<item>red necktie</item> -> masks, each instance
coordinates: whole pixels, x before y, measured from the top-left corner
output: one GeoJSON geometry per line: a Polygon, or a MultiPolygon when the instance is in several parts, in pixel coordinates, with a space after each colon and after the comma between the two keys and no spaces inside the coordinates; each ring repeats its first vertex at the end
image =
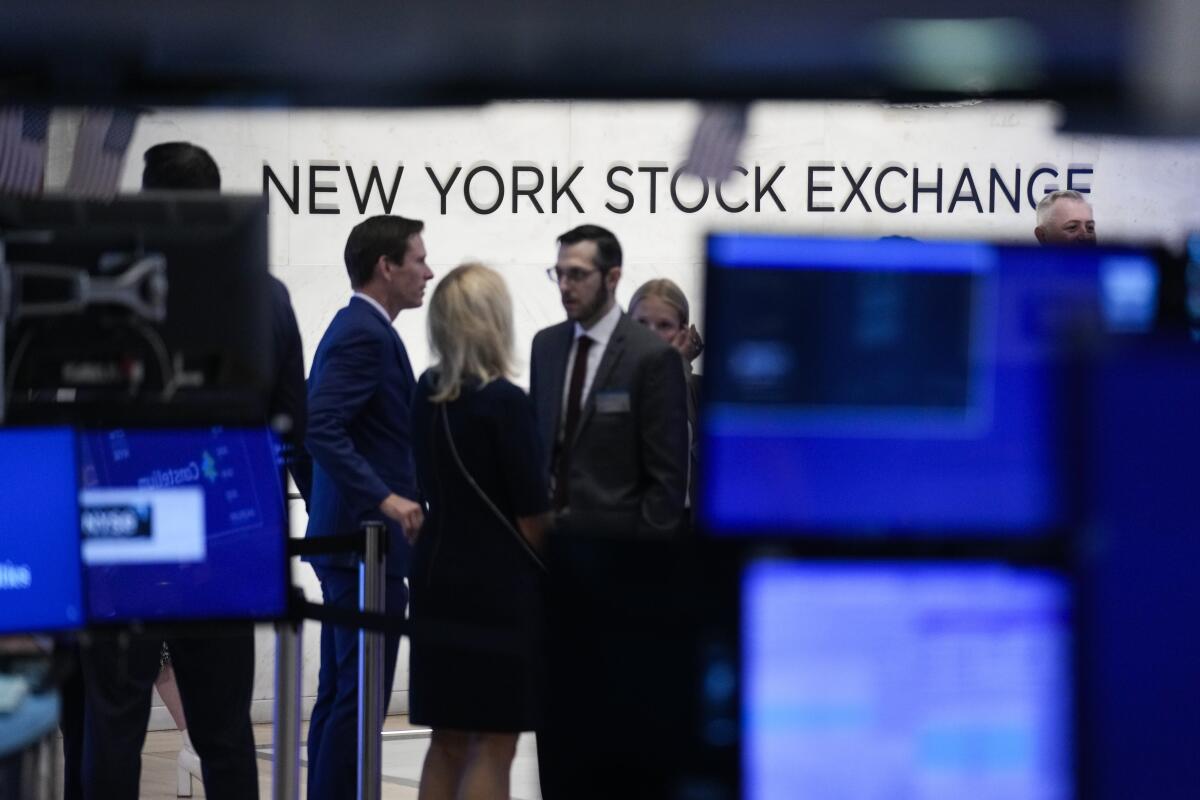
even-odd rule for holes
{"type": "Polygon", "coordinates": [[[583,388],[587,372],[588,355],[592,341],[587,335],[578,338],[574,362],[570,378],[567,400],[567,407],[555,481],[554,502],[555,507],[560,509],[566,507],[568,500],[567,483],[570,451],[572,440],[580,418],[583,388]]]}

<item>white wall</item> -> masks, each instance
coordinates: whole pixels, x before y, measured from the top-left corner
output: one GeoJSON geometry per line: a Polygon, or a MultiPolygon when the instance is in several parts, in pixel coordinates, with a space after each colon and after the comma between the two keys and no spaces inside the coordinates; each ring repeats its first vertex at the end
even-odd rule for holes
{"type": "MultiPolygon", "coordinates": [[[[660,176],[656,212],[650,214],[646,174],[626,180],[636,193],[634,210],[620,215],[605,209],[605,202],[625,202],[604,180],[613,165],[677,167],[684,159],[698,108],[691,103],[621,103],[523,102],[473,108],[408,111],[158,111],[140,120],[122,182],[130,192],[138,187],[143,149],[158,142],[185,138],[207,147],[221,166],[226,191],[260,193],[265,163],[290,187],[292,164],[300,166],[300,215],[292,214],[277,191],[271,190],[271,267],[291,289],[308,357],[329,320],[350,294],[340,256],[348,231],[360,218],[344,168],[349,164],[361,184],[370,165],[378,164],[387,189],[398,165],[405,167],[392,211],[425,220],[430,263],[438,275],[467,259],[480,259],[500,269],[510,282],[517,308],[519,349],[524,350],[537,328],[562,318],[555,290],[541,272],[554,261],[554,236],[585,220],[610,227],[624,243],[626,268],[619,296],[625,300],[642,281],[658,275],[674,278],[701,310],[702,235],[708,230],[738,228],[872,236],[896,234],[925,238],[976,236],[1031,241],[1035,215],[1024,197],[1018,214],[1001,198],[995,213],[987,213],[987,175],[993,165],[1006,177],[1021,167],[1023,180],[1040,165],[1054,165],[1064,176],[1038,180],[1036,192],[1064,186],[1068,166],[1087,166],[1100,237],[1177,240],[1200,223],[1200,145],[1194,142],[1159,142],[1056,134],[1058,113],[1052,105],[978,103],[929,108],[890,108],[865,104],[765,103],[753,106],[740,162],[767,175],[783,163],[786,169],[774,185],[787,211],[768,201],[760,212],[727,213],[711,198],[702,211],[690,215],[676,209],[660,176]],[[509,184],[513,164],[559,169],[561,178],[577,166],[585,168],[573,185],[584,214],[565,201],[554,214],[544,190],[541,215],[523,198],[515,215],[508,199],[490,216],[471,212],[461,194],[466,173],[479,164],[494,166],[509,184]],[[923,194],[919,212],[884,213],[875,204],[872,181],[888,164],[920,170],[923,185],[943,168],[943,213],[936,213],[933,196],[923,194]],[[807,169],[832,164],[835,173],[819,173],[818,181],[834,187],[816,198],[840,206],[848,191],[843,164],[856,176],[871,166],[866,193],[874,210],[867,212],[857,203],[844,213],[807,212],[807,169]],[[314,164],[341,168],[318,178],[338,191],[317,194],[318,205],[337,205],[341,214],[308,214],[308,169],[314,164]],[[963,167],[969,167],[983,196],[984,214],[967,201],[946,212],[963,167]],[[445,216],[426,166],[444,181],[456,165],[463,169],[449,195],[445,216]]],[[[419,371],[427,365],[422,310],[404,312],[396,322],[419,371]]],[[[911,182],[892,174],[884,181],[885,201],[910,201],[911,182]]],[[[729,204],[753,194],[753,180],[736,175],[726,189],[729,204]]],[[[488,205],[495,184],[484,174],[473,185],[476,204],[488,205]]],[[[694,178],[679,182],[684,200],[698,199],[701,188],[694,178]]],[[[366,213],[383,213],[377,194],[366,213]]]]}
{"type": "MultiPolygon", "coordinates": [[[[225,191],[259,193],[267,164],[290,191],[293,164],[300,167],[298,215],[271,189],[271,268],[290,288],[308,359],[330,319],[350,294],[340,254],[348,231],[360,218],[345,167],[353,168],[361,192],[369,167],[378,164],[387,190],[398,166],[405,167],[392,212],[425,220],[430,265],[438,276],[466,259],[484,260],[507,276],[517,309],[518,352],[525,353],[535,330],[563,318],[556,291],[542,273],[553,262],[556,235],[586,220],[611,228],[622,241],[626,258],[620,300],[650,277],[669,276],[682,286],[702,320],[702,236],[711,229],[762,229],[838,235],[907,235],[922,238],[978,236],[1031,242],[1035,216],[1023,189],[1018,213],[1001,196],[989,210],[988,175],[993,167],[1010,182],[1019,168],[1024,182],[1041,165],[1058,169],[1059,180],[1043,175],[1034,185],[1035,194],[1065,186],[1068,168],[1090,189],[1101,240],[1146,239],[1178,243],[1189,229],[1200,228],[1200,146],[1195,142],[1157,142],[1057,134],[1058,112],[1052,105],[972,103],[946,107],[884,107],[870,104],[766,103],[753,106],[741,158],[751,177],[734,176],[724,188],[729,206],[747,198],[751,207],[737,214],[722,210],[711,193],[704,210],[684,214],[671,202],[667,176],[659,176],[655,213],[649,210],[648,176],[637,169],[664,165],[673,170],[683,163],[699,108],[689,103],[622,103],[524,102],[474,108],[409,111],[159,111],[141,118],[122,180],[126,191],[138,189],[142,151],[157,142],[186,139],[208,148],[222,168],[225,191]],[[494,214],[479,214],[467,207],[462,190],[468,172],[479,165],[496,168],[509,188],[514,165],[539,167],[548,181],[555,166],[562,180],[580,165],[584,169],[571,185],[584,213],[565,200],[552,212],[548,187],[539,195],[544,214],[523,198],[514,214],[509,194],[494,214]],[[881,185],[884,201],[911,204],[898,214],[882,211],[875,197],[875,180],[888,165],[919,172],[925,185],[943,168],[942,212],[931,194],[922,194],[918,211],[912,209],[912,181],[893,171],[881,185]],[[864,193],[871,212],[856,200],[844,213],[808,211],[809,168],[833,191],[816,193],[816,202],[841,208],[850,191],[843,166],[857,179],[869,167],[864,193]],[[317,205],[339,207],[340,214],[309,213],[309,169],[313,166],[338,166],[318,179],[337,190],[317,194],[317,205]],[[635,206],[623,215],[604,208],[606,202],[622,207],[627,199],[605,183],[610,169],[623,164],[636,173],[619,179],[633,190],[635,206]],[[766,177],[785,165],[774,187],[786,211],[768,199],[759,212],[753,206],[755,167],[766,177]],[[964,199],[949,208],[964,169],[971,171],[984,208],[964,199]],[[448,196],[445,214],[427,166],[444,182],[457,165],[463,168],[448,196]]],[[[428,364],[423,310],[405,311],[396,322],[418,373],[428,364]]],[[[265,717],[271,697],[273,643],[265,631],[260,634],[255,716],[265,717]]],[[[306,629],[305,696],[315,693],[317,625],[306,629]]],[[[475,205],[491,206],[495,183],[484,173],[472,185],[475,205]]],[[[405,708],[407,657],[402,652],[394,708],[405,708]]],[[[690,177],[679,182],[680,196],[689,204],[700,197],[700,182],[690,177]]],[[[320,594],[309,569],[300,566],[296,577],[314,599],[320,594]]],[[[303,512],[294,507],[293,534],[303,531],[303,512]]],[[[379,195],[373,195],[367,214],[383,213],[379,195]]]]}

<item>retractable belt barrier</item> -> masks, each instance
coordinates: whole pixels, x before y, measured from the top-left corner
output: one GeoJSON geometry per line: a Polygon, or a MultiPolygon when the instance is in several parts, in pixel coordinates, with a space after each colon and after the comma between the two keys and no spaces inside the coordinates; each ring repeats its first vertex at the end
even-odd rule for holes
{"type": "Polygon", "coordinates": [[[360,531],[310,539],[288,539],[288,556],[304,556],[354,553],[360,556],[360,608],[356,611],[307,601],[299,591],[289,602],[289,617],[277,625],[277,637],[274,796],[277,800],[299,800],[299,739],[301,665],[301,632],[304,619],[359,629],[359,729],[358,796],[361,800],[379,800],[381,789],[381,757],[384,673],[384,633],[396,634],[465,651],[521,657],[527,652],[520,640],[507,631],[448,622],[416,622],[384,612],[386,570],[387,530],[383,522],[366,522],[360,531]]]}
{"type": "Polygon", "coordinates": [[[386,573],[387,529],[381,521],[366,522],[358,532],[314,539],[288,540],[288,556],[357,552],[360,558],[359,612],[331,608],[290,597],[289,617],[277,626],[276,754],[273,787],[275,800],[299,800],[299,738],[302,620],[308,618],[358,628],[359,634],[357,797],[361,800],[379,800],[381,793],[381,760],[384,672],[384,631],[412,635],[404,619],[391,619],[384,614],[386,573]]]}
{"type": "Polygon", "coordinates": [[[313,539],[288,540],[288,556],[352,552],[360,556],[359,612],[330,608],[293,597],[289,604],[289,618],[277,624],[277,681],[275,726],[276,746],[273,793],[276,800],[299,800],[299,738],[302,622],[306,617],[359,629],[358,756],[357,792],[359,800],[379,800],[381,792],[381,756],[384,674],[384,631],[411,635],[404,619],[393,620],[384,615],[386,569],[387,531],[383,522],[365,522],[359,532],[313,539]]]}
{"type": "MultiPolygon", "coordinates": [[[[513,643],[512,631],[442,621],[428,622],[414,621],[382,612],[362,610],[355,611],[311,602],[299,595],[291,600],[289,618],[294,621],[311,620],[375,632],[396,634],[425,642],[447,645],[466,650],[477,650],[500,655],[523,656],[527,649],[513,643]]],[[[288,556],[325,555],[339,553],[363,553],[366,539],[365,530],[360,532],[308,539],[291,539],[288,543],[288,556]]]]}
{"type": "Polygon", "coordinates": [[[295,539],[288,539],[287,551],[289,556],[300,556],[325,555],[339,553],[354,553],[361,556],[365,551],[366,534],[364,529],[359,532],[313,538],[295,539]]]}

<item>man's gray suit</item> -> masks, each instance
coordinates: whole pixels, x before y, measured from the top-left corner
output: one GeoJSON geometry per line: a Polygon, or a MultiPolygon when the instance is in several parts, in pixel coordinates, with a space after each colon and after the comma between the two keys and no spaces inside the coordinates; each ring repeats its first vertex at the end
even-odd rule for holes
{"type": "MultiPolygon", "coordinates": [[[[542,797],[548,800],[579,800],[596,796],[606,766],[595,763],[603,752],[589,731],[597,717],[614,714],[636,718],[622,687],[637,685],[635,673],[645,667],[635,658],[613,660],[613,649],[622,638],[614,633],[613,622],[627,606],[622,592],[613,588],[628,584],[627,570],[643,563],[640,554],[625,559],[628,548],[658,552],[656,545],[668,545],[682,529],[688,453],[685,377],[680,354],[650,331],[622,313],[605,347],[571,441],[560,446],[570,448],[567,466],[567,511],[559,516],[549,550],[551,565],[547,595],[547,679],[545,717],[537,738],[542,797]],[[630,534],[657,542],[624,538],[630,534]],[[600,664],[604,675],[595,677],[600,664]]],[[[568,362],[575,344],[575,322],[567,321],[540,331],[534,338],[531,362],[531,393],[548,459],[543,467],[549,475],[556,467],[556,442],[562,423],[568,362]]]]}
{"type": "MultiPolygon", "coordinates": [[[[568,512],[561,521],[570,529],[578,525],[605,531],[664,536],[678,534],[682,522],[687,479],[688,447],[685,376],[679,353],[623,313],[602,355],[590,392],[583,402],[574,437],[560,446],[569,448],[568,512]]],[[[568,320],[540,331],[534,338],[531,361],[531,392],[547,456],[546,473],[552,473],[561,421],[567,365],[574,342],[575,322],[568,320]]]]}

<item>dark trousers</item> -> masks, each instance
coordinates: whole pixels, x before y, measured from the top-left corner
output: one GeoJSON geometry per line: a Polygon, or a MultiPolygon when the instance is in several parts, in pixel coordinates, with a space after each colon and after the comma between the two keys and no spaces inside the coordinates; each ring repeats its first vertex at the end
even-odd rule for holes
{"type": "MultiPolygon", "coordinates": [[[[227,633],[190,636],[166,636],[191,740],[201,760],[206,796],[234,800],[258,798],[258,776],[250,713],[254,672],[254,628],[248,623],[229,624],[227,633]]],[[[134,800],[138,798],[142,749],[150,711],[152,687],[159,673],[162,635],[99,640],[82,649],[86,712],[83,757],[83,796],[91,800],[134,800]]]]}
{"type": "Polygon", "coordinates": [[[607,536],[604,530],[552,534],[548,543],[549,570],[546,595],[547,657],[546,705],[543,725],[536,730],[542,798],[546,800],[596,800],[631,796],[655,798],[676,797],[693,731],[698,728],[698,651],[695,621],[700,569],[690,557],[685,540],[645,540],[622,535],[607,536]]]}
{"type": "Polygon", "coordinates": [[[72,644],[64,647],[64,659],[67,663],[67,674],[60,687],[61,705],[59,726],[62,736],[64,761],[63,770],[64,800],[83,800],[82,766],[84,735],[85,703],[84,683],[78,645],[72,644]]]}
{"type": "Polygon", "coordinates": [[[568,777],[561,765],[567,759],[558,746],[560,742],[553,726],[549,723],[543,723],[536,732],[536,748],[538,760],[540,793],[543,800],[558,800],[571,797],[568,777]]]}
{"type": "MultiPolygon", "coordinates": [[[[307,797],[311,800],[335,800],[355,798],[357,793],[359,630],[322,623],[321,656],[317,697],[312,712],[307,742],[308,764],[307,797]]],[[[350,609],[359,608],[359,578],[357,570],[323,567],[315,569],[321,584],[324,603],[329,606],[350,609]]],[[[398,654],[400,638],[398,634],[385,634],[384,661],[384,709],[390,699],[398,654]]],[[[407,589],[402,578],[389,576],[386,582],[385,612],[403,617],[407,602],[407,589]]]]}

